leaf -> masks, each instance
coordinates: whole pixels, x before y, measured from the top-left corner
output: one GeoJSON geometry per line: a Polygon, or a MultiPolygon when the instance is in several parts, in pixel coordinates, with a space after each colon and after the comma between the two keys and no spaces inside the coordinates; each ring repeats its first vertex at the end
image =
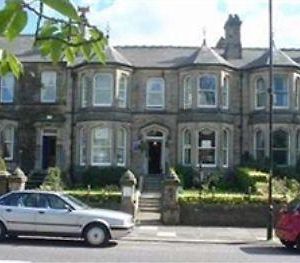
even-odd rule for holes
{"type": "Polygon", "coordinates": [[[14,12],[14,13],[9,24],[7,25],[5,33],[6,36],[10,41],[17,37],[21,32],[23,30],[27,23],[28,17],[26,12],[22,10],[20,11],[18,11],[14,12]]]}
{"type": "Polygon", "coordinates": [[[89,45],[87,44],[82,44],[82,46],[80,46],[80,50],[84,56],[84,58],[88,61],[90,60],[91,56],[91,50],[89,45]]]}
{"type": "Polygon", "coordinates": [[[7,61],[10,68],[12,72],[15,76],[17,78],[19,78],[21,74],[22,72],[23,74],[23,67],[21,63],[14,55],[9,53],[7,57],[7,61]]]}
{"type": "Polygon", "coordinates": [[[75,53],[74,48],[70,47],[68,48],[66,48],[65,51],[65,56],[67,60],[67,62],[71,63],[72,64],[73,64],[76,58],[76,54],[75,53]]]}
{"type": "Polygon", "coordinates": [[[49,37],[53,34],[58,31],[58,30],[57,26],[53,25],[54,24],[46,23],[48,24],[44,24],[40,29],[39,37],[49,37]]]}
{"type": "Polygon", "coordinates": [[[0,22],[1,20],[0,27],[0,34],[2,34],[5,30],[10,21],[10,20],[12,16],[13,10],[8,9],[4,9],[0,11],[0,22]]]}
{"type": "Polygon", "coordinates": [[[75,20],[80,20],[80,17],[79,17],[75,8],[71,3],[69,0],[40,0],[49,7],[53,9],[63,15],[75,20]]]}
{"type": "Polygon", "coordinates": [[[63,47],[64,44],[61,42],[56,40],[52,40],[51,42],[50,40],[51,45],[50,56],[53,62],[55,63],[59,62],[62,53],[63,47]]]}
{"type": "Polygon", "coordinates": [[[101,41],[99,41],[92,44],[92,46],[93,51],[96,55],[97,57],[100,61],[100,62],[104,63],[106,59],[106,56],[104,51],[103,46],[101,43],[101,41]]]}

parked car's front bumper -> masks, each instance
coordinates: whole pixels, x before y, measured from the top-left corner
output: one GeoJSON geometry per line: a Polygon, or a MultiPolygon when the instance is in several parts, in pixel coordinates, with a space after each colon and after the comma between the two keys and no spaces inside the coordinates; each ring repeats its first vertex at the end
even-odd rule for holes
{"type": "Polygon", "coordinates": [[[127,226],[111,226],[111,239],[118,239],[127,235],[132,232],[134,228],[134,224],[127,226]]]}

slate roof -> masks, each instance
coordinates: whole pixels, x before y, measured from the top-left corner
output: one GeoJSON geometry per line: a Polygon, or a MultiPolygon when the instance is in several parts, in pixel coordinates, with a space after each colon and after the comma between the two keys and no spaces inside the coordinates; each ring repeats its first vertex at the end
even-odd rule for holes
{"type": "MultiPolygon", "coordinates": [[[[187,47],[165,46],[115,46],[117,47],[108,46],[106,50],[107,58],[106,64],[117,64],[139,68],[176,68],[193,65],[219,65],[241,69],[246,69],[267,66],[269,61],[268,48],[242,48],[242,59],[231,59],[225,60],[223,57],[224,50],[219,48],[211,48],[203,44],[201,47],[187,47]]],[[[49,62],[50,60],[42,57],[37,49],[33,48],[33,43],[34,39],[32,35],[22,35],[13,42],[9,43],[0,37],[0,47],[3,47],[15,53],[22,62],[49,62]]],[[[274,65],[279,66],[300,67],[300,49],[274,49],[274,65]]],[[[80,58],[77,62],[79,64],[83,62],[80,58]]]]}

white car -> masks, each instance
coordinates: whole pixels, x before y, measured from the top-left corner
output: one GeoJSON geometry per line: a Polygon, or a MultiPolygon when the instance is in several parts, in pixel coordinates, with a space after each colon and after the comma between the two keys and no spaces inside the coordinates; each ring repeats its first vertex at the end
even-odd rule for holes
{"type": "Polygon", "coordinates": [[[6,194],[0,197],[0,241],[9,236],[26,235],[76,237],[83,238],[90,246],[99,246],[103,245],[112,239],[117,239],[130,233],[134,226],[133,217],[129,214],[116,211],[101,209],[93,209],[71,196],[66,194],[53,192],[35,191],[26,190],[24,191],[14,191],[6,194]]]}

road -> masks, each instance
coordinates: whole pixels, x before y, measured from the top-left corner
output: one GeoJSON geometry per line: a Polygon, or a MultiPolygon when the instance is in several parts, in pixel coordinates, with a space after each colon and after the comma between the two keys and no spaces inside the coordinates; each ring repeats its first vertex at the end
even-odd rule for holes
{"type": "Polygon", "coordinates": [[[213,244],[203,243],[199,244],[187,243],[147,242],[124,241],[112,242],[106,248],[92,248],[84,246],[83,243],[78,241],[32,239],[29,238],[25,239],[11,240],[0,243],[0,262],[15,262],[19,261],[24,262],[273,262],[299,262],[300,257],[300,253],[294,249],[290,251],[282,247],[278,243],[256,242],[249,244],[213,244]]]}

